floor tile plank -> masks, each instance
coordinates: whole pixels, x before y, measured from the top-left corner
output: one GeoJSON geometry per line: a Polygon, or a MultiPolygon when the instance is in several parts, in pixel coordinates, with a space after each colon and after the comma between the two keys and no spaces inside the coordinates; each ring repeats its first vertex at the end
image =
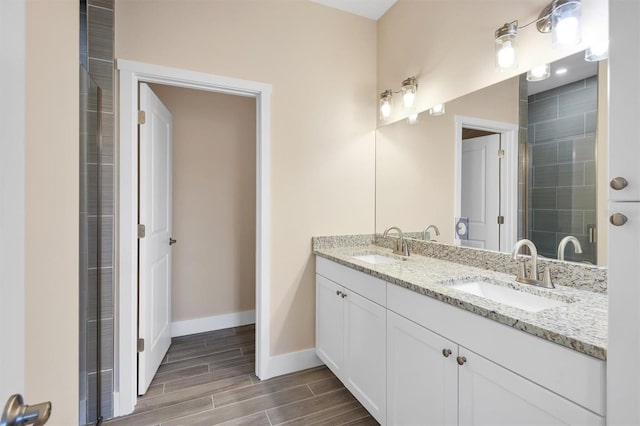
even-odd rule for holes
{"type": "Polygon", "coordinates": [[[285,422],[299,418],[333,407],[337,405],[355,401],[355,398],[344,388],[339,390],[310,398],[297,402],[267,410],[267,415],[274,426],[285,422]]]}

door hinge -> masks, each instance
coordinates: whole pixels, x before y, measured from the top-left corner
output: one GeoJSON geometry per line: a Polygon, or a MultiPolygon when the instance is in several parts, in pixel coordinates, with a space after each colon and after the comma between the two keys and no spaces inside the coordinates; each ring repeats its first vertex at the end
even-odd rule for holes
{"type": "Polygon", "coordinates": [[[500,225],[504,224],[504,220],[505,222],[504,216],[500,215],[499,215],[497,219],[497,223],[500,225]]]}
{"type": "Polygon", "coordinates": [[[139,224],[138,227],[138,238],[140,239],[145,238],[146,229],[144,224],[139,224]]]}
{"type": "Polygon", "coordinates": [[[499,150],[498,151],[498,158],[502,159],[503,157],[504,159],[505,151],[501,149],[499,150]]]}
{"type": "Polygon", "coordinates": [[[137,352],[144,352],[144,339],[142,338],[138,338],[137,343],[137,352]]]}
{"type": "Polygon", "coordinates": [[[138,124],[145,124],[146,120],[146,115],[145,111],[139,110],[138,113],[138,124]]]}

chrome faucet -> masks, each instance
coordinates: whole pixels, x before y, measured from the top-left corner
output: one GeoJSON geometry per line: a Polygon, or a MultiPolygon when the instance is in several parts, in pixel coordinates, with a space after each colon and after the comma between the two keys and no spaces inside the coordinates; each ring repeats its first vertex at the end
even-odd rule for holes
{"type": "Polygon", "coordinates": [[[535,244],[531,241],[527,239],[522,239],[515,244],[513,251],[513,259],[517,260],[518,253],[523,246],[527,246],[531,253],[531,268],[528,277],[524,263],[519,267],[516,279],[517,282],[525,284],[531,284],[542,287],[549,288],[556,288],[551,281],[550,272],[548,268],[545,271],[543,281],[539,280],[537,260],[538,254],[535,244]]]}
{"type": "Polygon", "coordinates": [[[577,254],[581,254],[582,252],[581,244],[577,238],[573,236],[567,236],[561,240],[560,245],[559,243],[557,255],[558,260],[564,260],[566,247],[568,243],[572,243],[574,247],[574,252],[577,254]]]}
{"type": "Polygon", "coordinates": [[[396,243],[396,247],[393,253],[405,256],[409,256],[410,255],[409,251],[408,246],[404,240],[404,235],[400,228],[394,226],[386,229],[383,234],[383,238],[386,238],[389,232],[393,230],[397,231],[398,235],[399,235],[399,239],[396,243]]]}
{"type": "Polygon", "coordinates": [[[436,236],[440,236],[440,232],[437,226],[433,225],[428,225],[423,231],[423,240],[432,241],[436,241],[435,240],[431,240],[431,236],[430,229],[434,229],[436,236]]]}

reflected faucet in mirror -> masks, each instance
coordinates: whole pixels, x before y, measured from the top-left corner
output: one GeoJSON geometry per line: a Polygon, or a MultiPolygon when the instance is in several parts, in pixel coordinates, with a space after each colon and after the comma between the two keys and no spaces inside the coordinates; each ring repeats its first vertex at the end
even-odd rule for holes
{"type": "Polygon", "coordinates": [[[438,236],[440,235],[440,231],[436,225],[428,225],[423,231],[423,240],[430,241],[435,241],[437,240],[431,238],[431,234],[430,231],[432,228],[435,232],[435,235],[438,236]]]}
{"type": "Polygon", "coordinates": [[[410,255],[409,251],[408,246],[404,240],[404,235],[400,228],[395,226],[393,226],[386,229],[383,234],[383,238],[387,237],[389,232],[394,230],[399,234],[399,239],[396,243],[396,247],[392,253],[406,256],[410,255]]]}
{"type": "Polygon", "coordinates": [[[572,236],[567,236],[562,239],[558,247],[557,256],[558,260],[565,260],[565,253],[566,247],[568,243],[572,243],[574,247],[574,253],[578,254],[582,254],[582,249],[581,245],[579,241],[576,237],[572,236]]]}
{"type": "Polygon", "coordinates": [[[532,284],[540,287],[551,288],[556,288],[551,281],[549,269],[545,270],[543,281],[539,280],[538,273],[537,259],[538,255],[537,249],[534,243],[527,239],[521,239],[515,245],[513,251],[513,259],[518,261],[518,254],[521,248],[524,246],[528,247],[531,254],[531,268],[528,276],[527,276],[525,267],[519,268],[517,277],[515,281],[524,284],[532,284]]]}

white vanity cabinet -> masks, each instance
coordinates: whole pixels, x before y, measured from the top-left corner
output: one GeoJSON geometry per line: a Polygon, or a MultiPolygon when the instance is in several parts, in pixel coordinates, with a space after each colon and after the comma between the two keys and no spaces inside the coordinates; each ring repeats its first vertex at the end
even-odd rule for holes
{"type": "Polygon", "coordinates": [[[316,353],[369,412],[382,424],[386,424],[386,346],[386,309],[383,302],[386,297],[386,283],[336,264],[331,264],[322,269],[323,262],[319,259],[316,278],[316,353]],[[363,287],[359,285],[364,283],[369,285],[363,287]],[[360,290],[360,295],[355,289],[360,290]]]}
{"type": "Polygon", "coordinates": [[[604,425],[606,362],[597,359],[423,295],[383,281],[326,259],[317,257],[316,353],[364,406],[381,424],[396,425],[604,425]]]}

